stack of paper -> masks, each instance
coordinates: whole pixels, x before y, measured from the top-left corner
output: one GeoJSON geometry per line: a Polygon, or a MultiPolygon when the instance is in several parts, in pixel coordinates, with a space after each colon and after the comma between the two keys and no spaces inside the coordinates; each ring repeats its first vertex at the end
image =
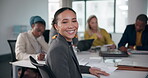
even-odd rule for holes
{"type": "Polygon", "coordinates": [[[148,51],[140,51],[136,50],[132,50],[128,52],[131,52],[129,53],[136,54],[145,54],[143,55],[147,54],[148,56],[148,51]]]}

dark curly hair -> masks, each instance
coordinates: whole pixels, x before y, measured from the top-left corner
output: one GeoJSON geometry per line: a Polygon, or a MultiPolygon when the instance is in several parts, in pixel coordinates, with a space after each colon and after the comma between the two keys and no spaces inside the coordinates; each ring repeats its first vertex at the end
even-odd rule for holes
{"type": "Polygon", "coordinates": [[[141,14],[137,16],[136,20],[138,20],[142,21],[147,24],[148,17],[144,14],[141,14]]]}

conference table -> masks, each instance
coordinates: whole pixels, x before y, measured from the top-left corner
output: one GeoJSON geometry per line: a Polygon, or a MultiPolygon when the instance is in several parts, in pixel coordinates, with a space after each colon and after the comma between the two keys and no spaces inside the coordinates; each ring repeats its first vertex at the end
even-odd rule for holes
{"type": "MultiPolygon", "coordinates": [[[[119,64],[123,62],[123,63],[133,65],[145,66],[148,67],[148,55],[143,55],[133,54],[128,57],[121,57],[115,58],[117,57],[107,58],[101,57],[99,56],[99,52],[97,51],[94,52],[90,51],[92,52],[88,51],[85,51],[81,52],[77,52],[76,55],[80,64],[83,65],[93,66],[97,67],[97,65],[102,65],[100,64],[112,66],[115,67],[118,62],[119,64]],[[117,61],[116,63],[115,60],[120,60],[120,62],[117,61]]],[[[122,70],[115,70],[111,72],[109,76],[102,76],[101,74],[100,78],[145,78],[148,73],[148,71],[138,71],[122,70]]],[[[13,71],[13,78],[18,78],[17,73],[17,71],[19,67],[23,67],[36,68],[36,67],[31,64],[30,60],[22,60],[20,61],[12,62],[11,65],[12,63],[13,71]]],[[[88,74],[82,74],[83,78],[96,78],[98,77],[88,74]]],[[[38,61],[39,63],[44,64],[45,64],[45,61],[38,61]]]]}

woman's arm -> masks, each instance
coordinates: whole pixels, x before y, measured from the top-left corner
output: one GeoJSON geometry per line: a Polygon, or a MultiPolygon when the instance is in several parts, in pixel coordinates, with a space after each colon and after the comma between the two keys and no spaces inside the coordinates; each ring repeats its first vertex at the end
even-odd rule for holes
{"type": "Polygon", "coordinates": [[[96,33],[91,35],[90,34],[88,31],[85,31],[84,35],[84,39],[97,39],[98,38],[96,33]]]}
{"type": "Polygon", "coordinates": [[[70,78],[70,75],[68,63],[68,59],[69,59],[67,55],[68,55],[66,49],[61,46],[62,47],[58,46],[60,47],[56,47],[49,50],[50,54],[50,56],[47,56],[47,60],[49,57],[51,62],[51,67],[56,77],[57,78],[70,78]]]}
{"type": "Polygon", "coordinates": [[[30,54],[32,53],[28,54],[26,51],[28,50],[26,50],[26,46],[27,42],[26,44],[26,39],[24,35],[26,34],[22,33],[24,34],[20,33],[17,39],[16,46],[15,45],[16,58],[18,60],[22,60],[29,59],[29,56],[31,56],[35,58],[37,58],[37,54],[30,54]]]}

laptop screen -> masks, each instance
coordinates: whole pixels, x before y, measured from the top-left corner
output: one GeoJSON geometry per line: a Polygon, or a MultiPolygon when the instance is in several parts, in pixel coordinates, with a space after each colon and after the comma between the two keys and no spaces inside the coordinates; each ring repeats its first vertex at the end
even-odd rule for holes
{"type": "Polygon", "coordinates": [[[81,51],[86,51],[90,49],[94,40],[95,39],[89,39],[87,40],[82,40],[78,41],[77,48],[81,51]]]}

